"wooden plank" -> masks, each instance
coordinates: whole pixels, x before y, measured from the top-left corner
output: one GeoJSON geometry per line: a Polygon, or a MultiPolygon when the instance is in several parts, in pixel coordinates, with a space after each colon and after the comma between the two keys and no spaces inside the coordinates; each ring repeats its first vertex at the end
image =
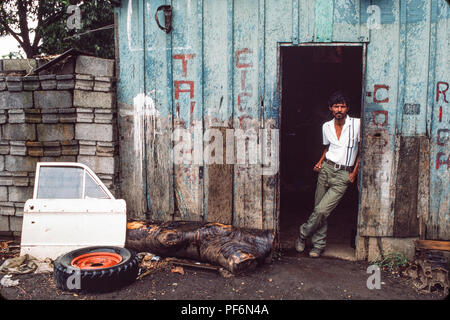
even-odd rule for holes
{"type": "Polygon", "coordinates": [[[424,137],[420,137],[419,155],[418,172],[418,181],[417,204],[417,215],[419,226],[419,235],[420,239],[425,239],[426,233],[426,224],[428,220],[429,216],[430,194],[430,139],[426,136],[424,137]]]}
{"type": "MultiPolygon", "coordinates": [[[[292,34],[292,42],[294,45],[298,45],[299,41],[299,26],[300,28],[299,19],[299,15],[300,17],[299,10],[299,0],[292,0],[291,4],[292,8],[290,12],[292,12],[292,22],[291,26],[292,34]]],[[[279,6],[278,6],[277,8],[284,8],[279,6]]],[[[282,19],[281,21],[285,20],[289,20],[287,19],[282,19]]]]}
{"type": "Polygon", "coordinates": [[[361,38],[360,29],[361,25],[365,25],[363,21],[360,25],[360,0],[334,0],[333,21],[333,28],[332,37],[334,42],[357,42],[361,41],[360,36],[361,38]]]}
{"type": "Polygon", "coordinates": [[[450,241],[444,241],[424,240],[415,240],[414,242],[417,249],[436,250],[446,251],[450,251],[450,241]]]}
{"type": "Polygon", "coordinates": [[[203,0],[194,1],[185,0],[173,2],[174,13],[173,17],[172,46],[173,101],[174,111],[174,130],[182,130],[190,141],[190,146],[187,145],[183,152],[183,162],[178,164],[175,162],[174,167],[175,183],[174,190],[177,207],[180,211],[182,220],[203,221],[203,177],[202,173],[203,167],[202,161],[203,145],[202,141],[203,121],[203,71],[202,67],[203,61],[203,30],[202,12],[203,0]]]}
{"type": "Polygon", "coordinates": [[[140,219],[144,218],[147,207],[145,196],[144,177],[144,154],[142,153],[144,136],[142,135],[143,129],[141,122],[142,115],[136,107],[134,98],[144,91],[144,47],[143,22],[142,1],[123,1],[121,8],[117,9],[119,25],[118,33],[119,37],[119,51],[120,57],[119,61],[120,79],[117,85],[118,113],[118,128],[121,146],[119,150],[120,165],[121,197],[127,201],[127,214],[129,218],[140,219]]]}
{"type": "Polygon", "coordinates": [[[397,104],[400,78],[402,75],[398,56],[399,48],[399,4],[393,2],[388,5],[384,2],[381,8],[382,13],[387,10],[384,16],[391,17],[388,23],[382,23],[381,28],[371,30],[371,41],[367,48],[367,64],[365,79],[364,113],[362,117],[364,131],[362,135],[362,180],[360,217],[358,227],[360,236],[393,236],[394,213],[395,183],[397,145],[398,135],[396,134],[397,104]]]}
{"type": "Polygon", "coordinates": [[[426,238],[437,240],[450,240],[450,219],[449,196],[449,183],[450,179],[448,167],[449,149],[448,128],[449,118],[449,103],[450,99],[449,91],[443,92],[450,85],[450,76],[448,60],[449,42],[449,30],[448,26],[449,6],[446,1],[438,0],[435,5],[432,20],[434,24],[435,41],[430,44],[435,47],[434,59],[434,77],[433,82],[429,87],[429,94],[432,99],[431,109],[430,140],[430,210],[427,222],[426,238]]]}
{"type": "MultiPolygon", "coordinates": [[[[260,97],[259,89],[261,70],[264,65],[260,52],[261,40],[260,33],[265,31],[261,29],[260,3],[256,1],[248,1],[240,0],[234,2],[234,19],[233,23],[234,51],[233,89],[234,99],[233,119],[236,136],[257,137],[260,121],[260,97]],[[240,133],[237,129],[242,130],[240,133]]],[[[261,166],[257,163],[252,162],[249,158],[255,156],[256,149],[251,150],[251,143],[255,141],[251,139],[244,145],[240,144],[239,138],[235,138],[235,150],[237,154],[234,175],[234,202],[233,225],[242,227],[257,228],[262,228],[262,213],[261,166]],[[241,151],[245,154],[242,162],[238,158],[241,151]]]]}
{"type": "MultiPolygon", "coordinates": [[[[278,43],[283,42],[289,42],[291,38],[297,37],[298,42],[298,32],[299,24],[297,19],[297,24],[289,19],[284,19],[284,17],[289,16],[293,10],[293,6],[299,6],[298,0],[266,1],[265,36],[264,96],[263,109],[263,128],[266,130],[279,130],[279,123],[278,119],[280,112],[280,80],[279,67],[281,63],[279,53],[278,43]]],[[[269,131],[268,134],[267,148],[274,148],[262,153],[263,173],[262,184],[263,228],[277,230],[278,226],[278,208],[279,158],[278,154],[279,150],[279,133],[276,137],[272,135],[276,131],[269,131]],[[273,154],[270,151],[275,150],[273,154]]],[[[300,1],[300,5],[304,5],[304,1],[300,1]]],[[[297,7],[297,16],[298,18],[299,14],[297,7]]]]}
{"type": "Polygon", "coordinates": [[[393,152],[389,151],[394,139],[385,131],[373,131],[375,130],[367,127],[363,138],[365,141],[363,149],[363,155],[364,163],[362,169],[361,209],[360,219],[358,224],[359,234],[362,236],[392,236],[393,218],[391,205],[393,205],[393,197],[391,187],[391,174],[393,165],[392,156],[393,152]]]}
{"type": "Polygon", "coordinates": [[[142,126],[144,131],[145,143],[144,148],[146,169],[145,184],[147,192],[147,201],[150,218],[154,220],[163,221],[172,220],[174,209],[173,184],[173,165],[171,157],[172,135],[172,64],[171,57],[172,53],[170,37],[158,28],[154,20],[154,16],[157,8],[165,2],[154,0],[151,4],[147,4],[144,9],[145,15],[145,63],[144,68],[146,77],[145,86],[145,95],[140,96],[144,103],[141,112],[142,126]]]}
{"type": "MultiPolygon", "coordinates": [[[[217,222],[225,224],[232,224],[233,208],[233,164],[226,164],[225,162],[221,164],[213,164],[205,165],[205,190],[207,205],[207,222],[217,222]]],[[[226,155],[226,132],[227,128],[223,127],[215,128],[222,138],[222,153],[226,155]]],[[[215,152],[219,152],[219,150],[215,150],[215,152]]]]}
{"type": "Polygon", "coordinates": [[[230,118],[232,114],[232,84],[229,80],[233,71],[233,65],[227,62],[233,57],[233,49],[232,26],[229,21],[232,20],[232,8],[224,1],[219,1],[209,0],[204,2],[203,53],[204,82],[203,86],[204,116],[205,129],[209,127],[231,127],[230,118]]]}
{"type": "Polygon", "coordinates": [[[175,259],[169,260],[169,262],[172,265],[177,265],[185,267],[201,269],[206,270],[216,271],[218,272],[220,268],[220,267],[211,265],[206,263],[192,262],[183,261],[175,259]]]}
{"type": "Polygon", "coordinates": [[[134,126],[133,105],[129,105],[118,101],[118,128],[121,139],[120,142],[119,155],[120,163],[121,163],[119,176],[121,181],[120,188],[120,198],[124,198],[127,203],[127,217],[134,219],[143,219],[147,210],[145,195],[142,188],[143,182],[142,173],[140,164],[137,160],[134,150],[134,142],[137,138],[135,135],[134,126]]]}
{"type": "Polygon", "coordinates": [[[333,33],[333,15],[334,1],[322,0],[315,0],[315,18],[314,41],[317,42],[331,42],[333,33]]]}
{"type": "Polygon", "coordinates": [[[393,227],[393,237],[414,237],[419,235],[419,225],[417,215],[417,202],[418,188],[420,139],[417,137],[400,137],[399,162],[397,168],[397,173],[395,203],[395,213],[393,227]]]}
{"type": "Polygon", "coordinates": [[[294,2],[298,2],[298,22],[299,26],[292,25],[292,27],[294,30],[298,28],[298,42],[301,43],[309,42],[313,42],[314,36],[314,29],[315,13],[314,0],[298,1],[300,0],[291,0],[294,2]]]}
{"type": "Polygon", "coordinates": [[[213,150],[217,137],[211,138],[212,142],[204,141],[205,162],[204,173],[204,192],[205,220],[211,222],[232,223],[233,197],[233,164],[226,163],[226,129],[232,129],[232,72],[233,48],[232,20],[233,16],[232,9],[232,2],[208,0],[204,2],[204,25],[203,32],[204,78],[203,99],[205,104],[203,117],[205,130],[205,140],[209,134],[219,133],[222,143],[222,150],[213,150]],[[213,157],[208,153],[214,153],[213,157]]]}
{"type": "Polygon", "coordinates": [[[404,32],[401,33],[404,42],[405,54],[404,68],[402,71],[404,76],[403,83],[404,89],[402,97],[402,103],[397,107],[402,111],[401,134],[405,136],[420,135],[425,135],[426,129],[426,118],[428,71],[430,36],[430,23],[431,1],[423,1],[415,0],[413,1],[405,1],[406,9],[404,32]]]}

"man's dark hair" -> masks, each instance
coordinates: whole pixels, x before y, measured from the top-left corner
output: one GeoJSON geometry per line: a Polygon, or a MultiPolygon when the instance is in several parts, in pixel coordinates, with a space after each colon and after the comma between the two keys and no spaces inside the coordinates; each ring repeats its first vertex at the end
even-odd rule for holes
{"type": "Polygon", "coordinates": [[[345,102],[349,108],[349,101],[345,94],[343,92],[339,91],[334,91],[336,92],[332,93],[328,100],[328,107],[330,107],[338,103],[343,103],[345,102]]]}

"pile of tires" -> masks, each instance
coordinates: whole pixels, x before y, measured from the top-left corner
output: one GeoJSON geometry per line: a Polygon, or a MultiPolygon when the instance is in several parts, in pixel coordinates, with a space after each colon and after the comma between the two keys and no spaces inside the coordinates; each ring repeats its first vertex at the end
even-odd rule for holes
{"type": "Polygon", "coordinates": [[[64,254],[56,259],[54,263],[54,280],[56,285],[61,289],[65,291],[78,292],[107,292],[115,290],[128,285],[135,281],[139,273],[138,257],[134,251],[124,248],[108,246],[97,246],[78,249],[64,254]]]}

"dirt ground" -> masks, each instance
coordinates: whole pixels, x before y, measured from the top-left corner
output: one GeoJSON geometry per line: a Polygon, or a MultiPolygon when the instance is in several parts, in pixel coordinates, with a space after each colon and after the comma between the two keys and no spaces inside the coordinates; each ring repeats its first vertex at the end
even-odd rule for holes
{"type": "Polygon", "coordinates": [[[238,275],[225,276],[216,271],[190,267],[183,267],[184,274],[172,272],[170,264],[164,263],[165,259],[160,260],[157,267],[153,268],[148,275],[128,286],[114,292],[98,294],[76,294],[62,291],[56,288],[51,274],[32,274],[12,276],[20,281],[17,287],[0,287],[0,296],[7,300],[199,300],[203,301],[210,300],[445,300],[443,293],[437,290],[427,294],[416,291],[411,281],[397,274],[383,271],[381,275],[381,289],[367,289],[367,280],[370,275],[367,271],[368,263],[346,261],[337,259],[323,258],[313,259],[304,254],[299,254],[294,251],[287,251],[278,255],[273,261],[259,266],[253,271],[238,275]]]}

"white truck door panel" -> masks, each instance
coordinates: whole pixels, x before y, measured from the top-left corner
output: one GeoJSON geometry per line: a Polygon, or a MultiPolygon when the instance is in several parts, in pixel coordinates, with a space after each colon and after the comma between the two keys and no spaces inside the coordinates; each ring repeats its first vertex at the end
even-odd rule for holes
{"type": "Polygon", "coordinates": [[[24,209],[21,244],[21,255],[28,254],[39,259],[51,258],[55,259],[62,254],[83,247],[98,245],[124,247],[126,234],[126,204],[124,200],[115,199],[95,174],[86,166],[76,163],[38,163],[36,173],[34,196],[25,203],[24,209]],[[78,176],[82,179],[77,181],[67,176],[67,171],[63,168],[80,168],[85,172],[78,176]],[[43,179],[39,182],[39,172],[51,172],[51,174],[42,174],[43,179]],[[71,197],[70,199],[60,198],[66,196],[71,197]],[[57,199],[50,199],[54,195],[57,199]],[[60,174],[63,179],[58,179],[60,174]]]}

